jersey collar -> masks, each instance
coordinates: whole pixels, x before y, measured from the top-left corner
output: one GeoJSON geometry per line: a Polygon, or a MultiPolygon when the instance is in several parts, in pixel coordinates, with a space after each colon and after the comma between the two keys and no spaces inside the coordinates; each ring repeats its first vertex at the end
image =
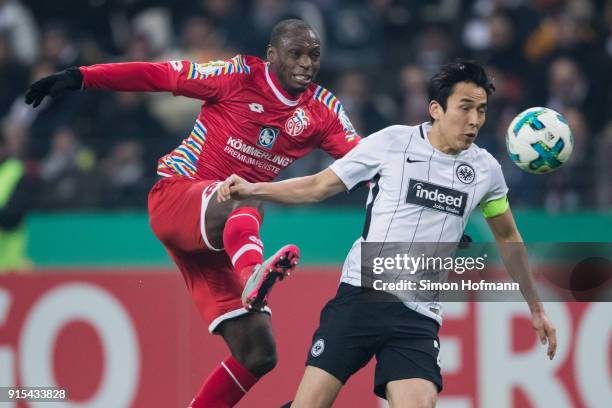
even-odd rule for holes
{"type": "Polygon", "coordinates": [[[265,75],[266,81],[269,86],[279,101],[286,105],[291,107],[295,106],[299,103],[300,97],[296,100],[291,100],[286,93],[278,83],[278,81],[274,74],[269,71],[269,63],[265,63],[265,75]]]}

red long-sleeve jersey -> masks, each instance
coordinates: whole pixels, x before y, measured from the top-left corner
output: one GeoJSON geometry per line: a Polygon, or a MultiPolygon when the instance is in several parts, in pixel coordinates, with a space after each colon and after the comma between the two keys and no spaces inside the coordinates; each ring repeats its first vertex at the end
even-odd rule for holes
{"type": "Polygon", "coordinates": [[[294,99],[283,90],[266,62],[256,57],[238,55],[228,60],[200,64],[187,61],[175,61],[159,63],[138,62],[95,65],[81,68],[84,89],[108,89],[120,91],[168,91],[174,94],[203,100],[202,109],[189,136],[174,150],[159,160],[157,172],[162,176],[180,176],[198,179],[223,179],[234,173],[250,181],[269,181],[294,161],[316,148],[321,148],[335,158],[341,157],[355,146],[360,139],[337,98],[324,88],[312,83],[307,90],[294,99]]]}

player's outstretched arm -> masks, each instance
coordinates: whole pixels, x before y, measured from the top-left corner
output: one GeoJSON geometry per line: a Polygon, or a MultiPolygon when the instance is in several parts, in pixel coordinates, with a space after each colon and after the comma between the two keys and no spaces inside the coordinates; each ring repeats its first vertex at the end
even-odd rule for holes
{"type": "Polygon", "coordinates": [[[548,343],[547,354],[551,360],[555,354],[557,346],[556,329],[547,317],[542,304],[539,299],[529,267],[528,262],[528,255],[521,236],[517,228],[510,209],[508,208],[504,213],[487,219],[488,224],[494,236],[505,266],[508,272],[514,281],[519,283],[521,291],[529,306],[532,318],[532,324],[542,344],[548,343]]]}
{"type": "Polygon", "coordinates": [[[178,89],[178,83],[180,78],[185,76],[187,70],[186,65],[179,61],[154,63],[140,62],[113,63],[79,67],[71,67],[38,80],[29,87],[25,99],[26,103],[37,107],[46,96],[55,96],[66,90],[95,89],[134,92],[161,92],[166,91],[193,97],[205,96],[196,91],[189,92],[178,89]]]}
{"type": "Polygon", "coordinates": [[[230,199],[240,200],[245,199],[253,199],[288,204],[312,203],[322,201],[342,191],[345,191],[345,185],[332,170],[326,169],[314,175],[290,179],[278,182],[258,183],[250,183],[235,174],[228,177],[222,186],[218,191],[217,198],[221,202],[230,199]]]}

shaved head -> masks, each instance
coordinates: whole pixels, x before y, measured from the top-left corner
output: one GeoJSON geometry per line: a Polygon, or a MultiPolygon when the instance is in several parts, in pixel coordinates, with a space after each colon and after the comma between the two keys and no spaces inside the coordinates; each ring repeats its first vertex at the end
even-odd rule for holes
{"type": "Polygon", "coordinates": [[[293,33],[296,31],[312,31],[314,34],[314,31],[310,25],[304,21],[299,19],[287,19],[281,21],[275,25],[271,32],[270,39],[270,45],[273,46],[278,47],[283,39],[288,35],[293,33]]]}

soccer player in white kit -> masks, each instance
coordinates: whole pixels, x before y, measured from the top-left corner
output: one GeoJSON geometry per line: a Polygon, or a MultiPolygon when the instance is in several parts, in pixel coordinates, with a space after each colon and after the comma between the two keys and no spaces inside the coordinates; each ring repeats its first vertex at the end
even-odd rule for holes
{"type": "MultiPolygon", "coordinates": [[[[470,61],[457,61],[443,66],[428,83],[430,122],[414,126],[391,126],[369,136],[348,154],[318,174],[272,183],[249,183],[237,176],[230,176],[220,190],[219,199],[254,199],[290,204],[317,202],[370,181],[364,230],[351,249],[344,263],[338,294],[322,310],[320,326],[314,335],[305,373],[291,407],[330,407],[344,383],[373,357],[377,357],[374,393],[388,400],[391,407],[434,407],[442,387],[440,368],[437,361],[439,350],[438,330],[441,323],[441,304],[434,302],[365,303],[358,300],[361,289],[361,242],[459,242],[470,214],[479,205],[497,243],[523,243],[508,204],[506,184],[499,164],[493,156],[473,143],[486,118],[487,100],[494,88],[483,67],[470,61]]],[[[531,312],[532,324],[542,344],[548,343],[547,355],[553,359],[557,343],[555,330],[535,292],[524,245],[499,245],[501,256],[511,277],[520,284],[531,312]]]]}

